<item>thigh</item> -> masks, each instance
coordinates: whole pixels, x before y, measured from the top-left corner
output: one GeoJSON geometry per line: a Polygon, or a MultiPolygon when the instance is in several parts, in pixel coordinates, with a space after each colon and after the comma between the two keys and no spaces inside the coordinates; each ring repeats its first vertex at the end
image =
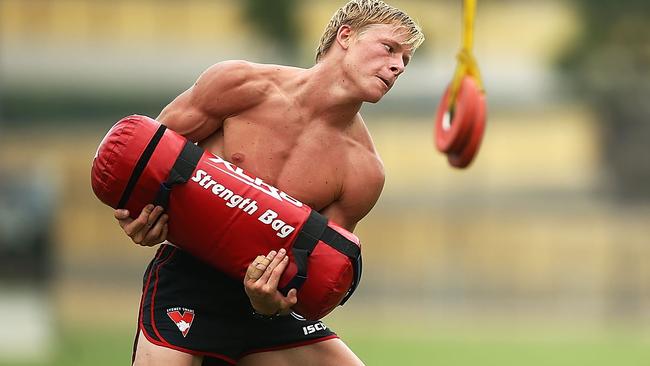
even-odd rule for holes
{"type": "Polygon", "coordinates": [[[256,319],[250,322],[247,329],[247,335],[246,350],[238,361],[238,365],[272,365],[276,366],[291,365],[340,365],[344,366],[363,365],[356,355],[342,342],[334,332],[321,321],[308,321],[293,312],[291,315],[279,317],[272,320],[266,321],[256,319]]]}
{"type": "Polygon", "coordinates": [[[238,361],[237,366],[262,366],[266,365],[281,366],[306,365],[315,366],[328,366],[332,365],[343,366],[364,366],[363,362],[338,338],[335,338],[312,344],[279,350],[249,354],[238,361]]]}
{"type": "Polygon", "coordinates": [[[133,362],[133,366],[157,366],[162,365],[185,366],[201,366],[203,361],[201,356],[197,356],[169,348],[156,345],[152,343],[140,332],[138,338],[136,348],[135,358],[133,362]]]}

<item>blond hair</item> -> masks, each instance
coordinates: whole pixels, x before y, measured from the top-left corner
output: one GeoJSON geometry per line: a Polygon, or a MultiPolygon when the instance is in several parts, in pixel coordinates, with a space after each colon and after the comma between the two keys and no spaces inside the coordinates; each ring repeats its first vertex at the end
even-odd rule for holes
{"type": "Polygon", "coordinates": [[[362,32],[367,26],[375,24],[392,24],[406,28],[408,37],[404,44],[410,46],[414,51],[421,45],[424,40],[424,36],[420,27],[406,13],[379,0],[351,0],[345,5],[338,9],[331,19],[325,30],[316,53],[316,61],[318,62],[327,52],[335,41],[339,28],[343,25],[348,25],[355,31],[362,32]]]}

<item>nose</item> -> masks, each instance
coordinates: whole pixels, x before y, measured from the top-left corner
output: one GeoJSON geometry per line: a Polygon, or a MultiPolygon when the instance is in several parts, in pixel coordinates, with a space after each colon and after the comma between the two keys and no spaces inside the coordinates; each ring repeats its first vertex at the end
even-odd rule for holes
{"type": "Polygon", "coordinates": [[[404,62],[400,59],[395,60],[395,61],[391,67],[390,65],[390,70],[395,76],[399,76],[400,74],[404,72],[405,67],[404,62]]]}

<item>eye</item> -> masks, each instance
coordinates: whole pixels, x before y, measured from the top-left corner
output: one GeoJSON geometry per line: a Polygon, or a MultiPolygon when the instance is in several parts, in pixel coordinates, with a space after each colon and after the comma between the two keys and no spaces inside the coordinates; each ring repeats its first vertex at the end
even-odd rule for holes
{"type": "Polygon", "coordinates": [[[387,52],[392,53],[393,53],[394,50],[393,47],[387,44],[384,44],[384,46],[387,52]]]}

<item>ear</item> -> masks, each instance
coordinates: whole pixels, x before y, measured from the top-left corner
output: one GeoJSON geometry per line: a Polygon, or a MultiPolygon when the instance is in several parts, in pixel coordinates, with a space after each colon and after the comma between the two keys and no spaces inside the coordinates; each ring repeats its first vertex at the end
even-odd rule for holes
{"type": "Polygon", "coordinates": [[[351,40],[354,33],[352,29],[349,25],[344,25],[340,26],[337,32],[336,40],[339,45],[344,49],[345,49],[346,51],[349,46],[351,40]]]}

